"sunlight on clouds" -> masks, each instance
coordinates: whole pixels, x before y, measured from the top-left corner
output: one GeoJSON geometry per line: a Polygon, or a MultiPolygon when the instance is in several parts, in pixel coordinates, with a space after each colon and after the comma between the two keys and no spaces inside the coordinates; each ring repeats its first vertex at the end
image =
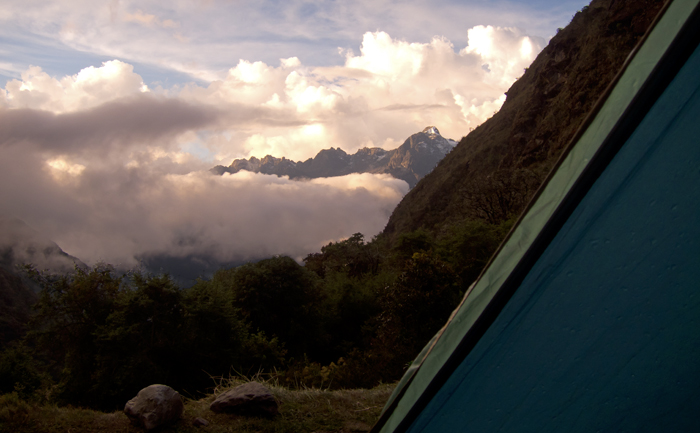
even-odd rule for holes
{"type": "Polygon", "coordinates": [[[295,68],[301,66],[301,64],[300,60],[296,57],[289,57],[291,58],[284,59],[280,59],[281,66],[286,69],[295,68]]]}
{"type": "Polygon", "coordinates": [[[531,58],[533,55],[533,46],[531,41],[529,37],[524,37],[521,44],[520,53],[522,58],[531,58]]]}
{"type": "Polygon", "coordinates": [[[301,75],[296,71],[292,71],[285,80],[287,96],[298,112],[321,115],[328,112],[332,112],[341,98],[339,94],[328,87],[324,85],[315,85],[314,78],[310,79],[301,75]]]}
{"type": "Polygon", "coordinates": [[[63,158],[58,158],[46,161],[47,166],[50,167],[52,177],[58,182],[68,182],[81,175],[84,171],[86,167],[83,165],[69,162],[63,158]]]}
{"type": "Polygon", "coordinates": [[[488,67],[489,73],[484,76],[483,82],[497,86],[506,90],[517,77],[521,76],[524,68],[528,67],[542,48],[539,44],[516,28],[501,28],[490,26],[477,26],[468,30],[469,45],[459,52],[463,55],[475,54],[479,56],[482,64],[488,67]]]}
{"type": "Polygon", "coordinates": [[[262,62],[258,61],[253,63],[244,60],[240,60],[239,64],[234,68],[230,70],[229,75],[235,79],[243,83],[250,84],[262,83],[267,71],[269,70],[269,67],[262,62]]]}
{"type": "Polygon", "coordinates": [[[468,34],[469,42],[468,47],[465,52],[478,54],[480,56],[484,58],[491,58],[493,51],[493,36],[495,29],[491,26],[477,26],[468,30],[468,34]]]}
{"type": "Polygon", "coordinates": [[[324,134],[324,128],[322,124],[311,124],[303,127],[302,132],[308,136],[323,136],[324,134]]]}
{"type": "MultiPolygon", "coordinates": [[[[322,133],[326,130],[320,125],[306,125],[299,127],[285,129],[285,135],[277,135],[257,133],[245,140],[244,145],[244,155],[246,158],[254,156],[260,158],[269,155],[279,155],[278,157],[286,156],[289,159],[300,161],[305,159],[305,148],[299,149],[298,143],[303,143],[313,149],[321,149],[330,145],[326,134],[322,133]]],[[[226,164],[230,164],[229,160],[226,164]]]]}
{"type": "Polygon", "coordinates": [[[47,165],[56,170],[73,176],[77,176],[81,174],[85,170],[85,166],[78,164],[72,164],[63,159],[56,159],[47,161],[47,165]]]}
{"type": "Polygon", "coordinates": [[[473,124],[478,124],[480,119],[486,119],[495,114],[506,100],[506,95],[501,95],[498,99],[491,101],[487,101],[480,104],[476,98],[475,98],[468,102],[460,95],[454,95],[455,103],[460,106],[462,114],[465,118],[473,120],[473,124]]]}
{"type": "Polygon", "coordinates": [[[414,75],[420,70],[424,56],[426,44],[414,43],[409,43],[402,41],[395,41],[385,32],[368,33],[363,36],[361,51],[361,56],[354,56],[351,50],[347,55],[345,65],[350,68],[362,69],[376,74],[395,78],[398,74],[408,72],[414,75]]]}
{"type": "Polygon", "coordinates": [[[139,75],[133,72],[133,66],[118,60],[103,62],[101,67],[96,68],[92,66],[82,69],[78,74],[64,77],[59,80],[50,76],[39,67],[33,66],[21,74],[21,80],[10,80],[6,86],[6,98],[12,108],[29,108],[40,109],[60,113],[87,109],[131,94],[147,92],[148,89],[139,75]]]}
{"type": "Polygon", "coordinates": [[[337,177],[312,179],[308,181],[314,184],[331,186],[338,189],[349,190],[364,189],[375,195],[389,199],[398,202],[408,192],[409,186],[405,181],[394,178],[388,174],[355,173],[349,175],[337,177]]]}

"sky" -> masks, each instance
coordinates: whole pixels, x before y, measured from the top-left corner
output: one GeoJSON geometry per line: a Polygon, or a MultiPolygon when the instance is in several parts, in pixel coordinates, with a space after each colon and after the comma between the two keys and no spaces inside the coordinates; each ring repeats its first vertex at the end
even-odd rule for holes
{"type": "Polygon", "coordinates": [[[299,260],[328,243],[361,232],[369,239],[383,229],[394,207],[408,191],[408,185],[387,175],[358,174],[308,181],[244,172],[213,177],[207,170],[217,164],[228,165],[235,159],[269,155],[303,161],[328,147],[339,147],[351,154],[364,147],[396,148],[412,134],[434,124],[444,137],[457,140],[495,113],[506,99],[504,93],[549,41],[588,2],[567,0],[355,1],[129,0],[96,1],[92,0],[3,0],[0,10],[0,215],[19,218],[89,265],[101,261],[124,267],[135,267],[142,258],[162,254],[178,257],[201,255],[228,262],[253,260],[281,253],[299,260]]]}

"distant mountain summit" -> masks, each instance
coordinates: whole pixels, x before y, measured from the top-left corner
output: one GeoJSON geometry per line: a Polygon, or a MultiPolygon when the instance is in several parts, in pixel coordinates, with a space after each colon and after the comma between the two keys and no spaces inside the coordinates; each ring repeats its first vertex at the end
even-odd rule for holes
{"type": "Polygon", "coordinates": [[[261,159],[254,157],[247,159],[235,159],[229,167],[219,165],[211,169],[214,174],[235,173],[242,170],[258,173],[288,176],[292,179],[316,178],[341,176],[354,173],[385,173],[407,182],[411,188],[424,176],[430,172],[444,156],[450,152],[457,143],[453,140],[442,137],[435,126],[428,126],[418,133],[412,135],[399,147],[389,151],[379,148],[363,148],[351,155],[339,148],[322,149],[315,157],[302,162],[297,162],[284,158],[277,158],[269,155],[261,159]]]}

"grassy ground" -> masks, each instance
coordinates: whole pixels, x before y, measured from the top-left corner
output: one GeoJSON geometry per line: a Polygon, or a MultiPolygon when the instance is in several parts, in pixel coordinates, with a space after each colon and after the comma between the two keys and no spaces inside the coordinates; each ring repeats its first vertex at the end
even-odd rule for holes
{"type": "MultiPolygon", "coordinates": [[[[382,408],[393,389],[393,385],[382,385],[370,390],[343,390],[331,391],[315,389],[290,390],[267,383],[280,404],[280,414],[273,419],[257,418],[248,418],[225,414],[214,414],[208,407],[217,395],[241,382],[229,382],[224,386],[217,388],[214,394],[198,400],[185,399],[185,408],[182,418],[176,424],[157,430],[161,432],[292,432],[343,433],[368,431],[378,418],[382,408]],[[205,427],[195,427],[193,421],[199,417],[206,419],[210,424],[205,427]]],[[[72,433],[93,432],[117,432],[130,433],[143,432],[141,428],[132,426],[123,412],[105,413],[80,408],[49,406],[45,405],[37,406],[22,400],[14,393],[0,396],[0,432],[68,432],[72,433]]]]}

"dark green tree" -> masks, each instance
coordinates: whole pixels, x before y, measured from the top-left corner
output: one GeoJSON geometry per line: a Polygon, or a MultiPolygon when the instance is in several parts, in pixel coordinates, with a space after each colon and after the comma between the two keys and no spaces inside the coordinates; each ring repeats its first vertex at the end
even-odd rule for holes
{"type": "Polygon", "coordinates": [[[445,324],[451,313],[458,304],[462,294],[460,280],[449,265],[432,252],[417,252],[406,262],[404,270],[396,282],[385,290],[381,298],[382,312],[375,318],[376,334],[368,354],[376,362],[375,370],[384,372],[381,380],[398,380],[408,365],[435,333],[445,324]]]}
{"type": "Polygon", "coordinates": [[[488,223],[496,225],[510,219],[517,217],[531,198],[541,183],[541,177],[530,169],[522,169],[508,170],[502,169],[475,179],[461,189],[461,194],[466,201],[472,217],[483,219],[488,223]]]}
{"type": "Polygon", "coordinates": [[[91,404],[96,400],[93,378],[96,368],[96,359],[98,354],[97,333],[105,325],[120,291],[121,279],[111,266],[100,264],[89,270],[77,269],[70,275],[54,277],[34,273],[42,286],[37,307],[37,312],[33,320],[33,328],[27,338],[36,348],[36,355],[46,363],[50,372],[59,384],[59,399],[76,404],[91,404]]]}
{"type": "Polygon", "coordinates": [[[242,317],[240,310],[234,306],[232,293],[217,280],[218,285],[211,281],[200,281],[192,287],[183,291],[183,303],[185,312],[183,344],[187,349],[191,363],[198,368],[189,374],[193,381],[198,378],[198,385],[188,385],[192,389],[201,389],[202,379],[210,380],[210,376],[225,376],[234,371],[250,375],[260,370],[267,371],[282,366],[286,352],[277,339],[267,337],[263,331],[250,333],[250,327],[242,317]]]}
{"type": "Polygon", "coordinates": [[[227,270],[217,272],[212,281],[224,287],[231,293],[233,306],[239,310],[242,316],[250,325],[253,332],[262,331],[269,337],[277,337],[284,345],[290,356],[299,357],[306,353],[310,356],[315,356],[323,351],[321,344],[323,330],[319,329],[320,319],[319,307],[323,299],[318,277],[288,257],[282,256],[263,260],[227,270]]]}
{"type": "Polygon", "coordinates": [[[438,253],[442,259],[449,263],[460,278],[464,285],[468,287],[477,278],[512,226],[513,220],[504,221],[498,224],[490,224],[482,220],[467,220],[458,225],[452,227],[448,234],[441,239],[437,248],[438,253]]]}
{"type": "Polygon", "coordinates": [[[411,232],[403,233],[399,235],[391,251],[389,265],[394,268],[400,270],[404,268],[406,261],[411,259],[415,253],[425,253],[432,250],[434,246],[433,235],[423,228],[419,228],[411,232]]]}
{"type": "Polygon", "coordinates": [[[314,272],[323,279],[329,272],[344,273],[351,277],[356,278],[366,274],[373,274],[377,273],[381,260],[379,249],[374,245],[364,242],[364,236],[360,233],[355,233],[348,239],[334,243],[332,242],[322,248],[320,253],[309,254],[304,260],[306,268],[314,272]]]}
{"type": "Polygon", "coordinates": [[[142,388],[154,383],[164,383],[180,388],[189,369],[197,368],[190,361],[184,338],[184,312],[181,292],[168,275],[150,276],[135,274],[130,277],[130,283],[121,290],[107,319],[95,332],[97,351],[95,358],[96,367],[92,377],[92,387],[98,404],[102,407],[119,406],[134,395],[142,388]]]}

